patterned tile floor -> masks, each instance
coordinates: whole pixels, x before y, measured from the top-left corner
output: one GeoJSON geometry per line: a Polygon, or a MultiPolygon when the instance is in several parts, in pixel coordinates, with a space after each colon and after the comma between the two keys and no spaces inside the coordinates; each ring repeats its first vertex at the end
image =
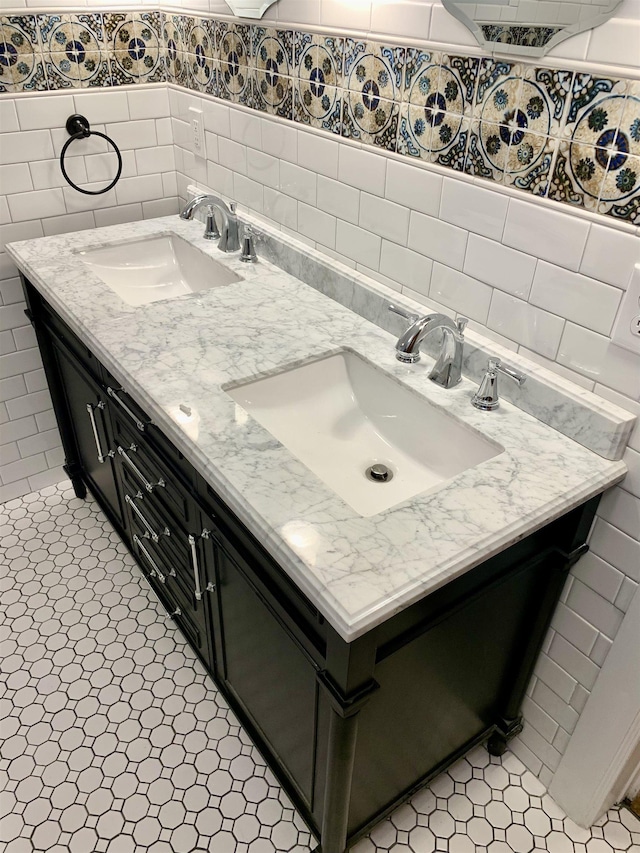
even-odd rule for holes
{"type": "MultiPolygon", "coordinates": [[[[202,853],[307,853],[314,845],[310,833],[232,713],[172,623],[94,501],[77,500],[67,482],[0,506],[0,849],[5,853],[202,853]]],[[[478,747],[382,822],[351,853],[475,853],[527,853],[533,849],[561,853],[603,853],[640,849],[640,822],[627,811],[614,809],[588,832],[566,818],[541,785],[511,753],[499,761],[478,747]]]]}

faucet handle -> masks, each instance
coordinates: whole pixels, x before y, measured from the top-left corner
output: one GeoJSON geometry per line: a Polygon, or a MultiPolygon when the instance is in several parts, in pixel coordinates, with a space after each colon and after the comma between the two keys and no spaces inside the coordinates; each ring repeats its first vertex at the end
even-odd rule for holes
{"type": "Polygon", "coordinates": [[[237,210],[237,203],[232,201],[228,203],[228,205],[229,209],[232,214],[236,214],[237,210]]]}
{"type": "Polygon", "coordinates": [[[490,411],[499,407],[498,383],[498,374],[500,373],[511,378],[518,383],[519,387],[523,385],[526,379],[526,375],[507,367],[503,366],[499,358],[490,357],[488,363],[486,371],[481,381],[478,389],[472,398],[471,402],[473,406],[481,410],[490,411]]]}
{"type": "Polygon", "coordinates": [[[415,322],[419,319],[419,315],[414,313],[409,312],[406,310],[397,306],[391,304],[387,307],[389,311],[398,315],[402,317],[411,323],[415,322]]]}
{"type": "Polygon", "coordinates": [[[243,225],[243,236],[247,236],[252,238],[255,242],[259,242],[263,241],[264,237],[264,233],[259,231],[251,224],[248,223],[243,225]]]}
{"type": "Polygon", "coordinates": [[[258,236],[251,225],[247,225],[244,230],[241,255],[240,256],[240,261],[255,263],[257,259],[254,242],[258,239],[258,236]]]}
{"type": "Polygon", "coordinates": [[[526,375],[520,372],[507,367],[503,366],[500,359],[496,358],[490,358],[488,364],[488,370],[493,370],[509,377],[515,381],[520,387],[526,382],[526,375]]]}
{"type": "Polygon", "coordinates": [[[460,335],[463,335],[467,325],[469,323],[469,319],[465,317],[458,317],[456,321],[457,328],[460,335]]]}

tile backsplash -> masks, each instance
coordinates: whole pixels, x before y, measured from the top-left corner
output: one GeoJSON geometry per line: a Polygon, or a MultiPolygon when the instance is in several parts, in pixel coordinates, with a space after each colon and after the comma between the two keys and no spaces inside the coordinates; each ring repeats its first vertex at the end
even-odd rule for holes
{"type": "Polygon", "coordinates": [[[168,82],[380,149],[441,166],[500,185],[634,224],[640,223],[640,82],[610,76],[543,67],[526,63],[361,40],[338,33],[322,34],[155,11],[9,15],[0,18],[0,91],[10,93],[168,82]]]}

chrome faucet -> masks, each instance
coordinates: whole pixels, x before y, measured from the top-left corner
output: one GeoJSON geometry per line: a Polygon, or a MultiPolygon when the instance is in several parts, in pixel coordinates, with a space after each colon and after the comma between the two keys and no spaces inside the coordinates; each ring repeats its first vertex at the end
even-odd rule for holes
{"type": "Polygon", "coordinates": [[[230,202],[228,206],[219,196],[209,194],[201,194],[194,197],[185,207],[180,214],[180,219],[191,220],[198,209],[203,206],[208,207],[207,221],[204,235],[205,239],[215,239],[219,237],[218,249],[225,252],[232,252],[240,249],[240,244],[238,230],[238,222],[236,212],[236,203],[230,202]],[[222,217],[222,234],[219,233],[215,222],[215,210],[219,211],[222,217]]]}
{"type": "Polygon", "coordinates": [[[411,324],[396,342],[396,359],[406,363],[416,363],[420,358],[420,344],[427,335],[436,329],[443,329],[443,340],[441,350],[437,360],[429,376],[432,381],[446,388],[452,388],[460,382],[463,356],[464,331],[469,319],[461,317],[456,321],[443,314],[435,313],[422,316],[413,314],[390,304],[389,310],[409,320],[411,324]]]}

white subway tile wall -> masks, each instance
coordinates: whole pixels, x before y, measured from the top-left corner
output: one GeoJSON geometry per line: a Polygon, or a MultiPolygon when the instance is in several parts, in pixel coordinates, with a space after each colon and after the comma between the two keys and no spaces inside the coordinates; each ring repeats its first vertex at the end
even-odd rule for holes
{"type": "MultiPolygon", "coordinates": [[[[64,460],[35,336],[24,313],[25,306],[19,277],[4,251],[5,243],[35,236],[51,235],[173,213],[177,211],[177,191],[173,140],[170,131],[170,113],[167,87],[162,85],[141,91],[85,92],[15,97],[3,96],[0,102],[0,314],[0,503],[62,480],[61,466],[64,460]],[[83,196],[67,185],[62,176],[57,156],[68,135],[63,127],[68,116],[78,111],[95,123],[94,127],[112,136],[123,150],[123,176],[115,189],[100,197],[83,196]]],[[[70,177],[84,187],[99,189],[115,174],[115,157],[99,139],[74,142],[65,163],[70,177]]]]}

